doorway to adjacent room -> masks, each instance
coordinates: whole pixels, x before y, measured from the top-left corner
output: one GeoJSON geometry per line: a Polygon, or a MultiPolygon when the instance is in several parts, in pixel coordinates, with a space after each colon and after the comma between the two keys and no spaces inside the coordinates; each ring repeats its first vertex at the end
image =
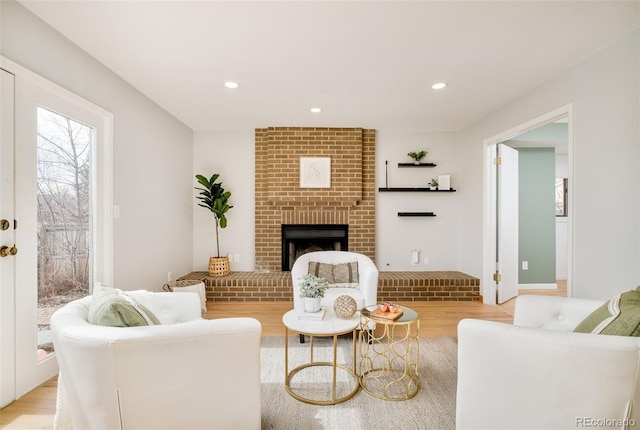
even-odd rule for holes
{"type": "MultiPolygon", "coordinates": [[[[483,279],[483,297],[486,304],[504,303],[517,295],[520,288],[555,289],[560,282],[567,287],[564,295],[571,295],[571,251],[572,247],[571,226],[575,215],[572,209],[572,135],[571,131],[572,105],[567,105],[485,140],[484,244],[483,279]],[[545,208],[540,216],[532,221],[520,215],[530,215],[530,209],[525,208],[528,198],[533,199],[531,180],[519,170],[520,158],[531,157],[533,153],[536,157],[543,153],[547,164],[551,163],[550,171],[544,177],[545,208]],[[544,138],[540,132],[556,125],[565,129],[565,139],[544,138]],[[556,180],[559,176],[563,181],[562,210],[559,214],[556,199],[556,180]],[[546,278],[537,278],[530,272],[532,261],[536,270],[544,265],[546,278]],[[546,251],[536,251],[536,247],[546,239],[546,251]],[[529,234],[539,227],[543,233],[529,234]],[[536,252],[540,259],[536,260],[536,252]]],[[[537,166],[532,171],[538,175],[542,172],[537,166]]],[[[544,186],[535,182],[533,191],[544,186]]],[[[523,171],[531,167],[523,164],[523,171]]]]}

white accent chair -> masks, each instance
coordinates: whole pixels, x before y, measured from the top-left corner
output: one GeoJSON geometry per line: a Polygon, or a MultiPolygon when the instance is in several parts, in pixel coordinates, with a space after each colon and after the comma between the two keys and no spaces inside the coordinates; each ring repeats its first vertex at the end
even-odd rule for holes
{"type": "Polygon", "coordinates": [[[137,291],[128,293],[152,312],[163,325],[135,327],[109,327],[90,324],[87,320],[91,296],[69,303],[51,317],[51,327],[56,354],[60,367],[57,410],[54,426],[58,429],[132,429],[261,429],[260,341],[262,324],[253,318],[227,318],[210,320],[201,318],[200,300],[195,292],[176,293],[137,291]]]}
{"type": "Polygon", "coordinates": [[[573,329],[605,301],[545,296],[519,296],[516,301],[513,325],[495,322],[465,319],[458,324],[458,371],[456,429],[525,429],[550,430],[592,427],[605,428],[630,428],[640,423],[640,338],[574,333],[573,329]]]}
{"type": "MultiPolygon", "coordinates": [[[[305,305],[304,301],[300,296],[300,278],[309,272],[309,262],[316,262],[330,264],[343,264],[358,261],[358,285],[354,287],[333,287],[326,290],[325,295],[321,300],[321,306],[332,309],[335,301],[340,295],[348,295],[355,298],[357,309],[361,309],[366,306],[375,305],[377,301],[378,279],[378,269],[370,258],[363,254],[345,251],[316,251],[303,254],[296,259],[292,267],[291,276],[292,275],[294,308],[300,312],[304,311],[305,305]]],[[[304,343],[304,335],[299,334],[300,342],[304,343]]],[[[369,329],[376,328],[370,325],[369,329]]]]}
{"type": "Polygon", "coordinates": [[[332,308],[336,298],[342,295],[348,295],[356,299],[357,309],[361,309],[366,306],[375,305],[377,301],[378,279],[378,269],[370,258],[365,255],[359,253],[344,251],[318,251],[306,253],[300,256],[296,259],[292,268],[291,273],[293,284],[293,293],[294,309],[303,311],[305,306],[304,301],[300,296],[300,278],[308,273],[309,262],[317,262],[329,264],[340,264],[358,261],[358,276],[359,280],[358,285],[353,288],[343,287],[334,287],[329,289],[325,292],[325,296],[321,300],[321,306],[332,308]]]}

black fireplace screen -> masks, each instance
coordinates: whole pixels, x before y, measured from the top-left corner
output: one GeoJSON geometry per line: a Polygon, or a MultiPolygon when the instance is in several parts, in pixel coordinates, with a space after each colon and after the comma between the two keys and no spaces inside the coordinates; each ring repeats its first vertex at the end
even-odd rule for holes
{"type": "Polygon", "coordinates": [[[282,225],[282,253],[281,266],[283,271],[290,271],[295,261],[299,256],[309,252],[324,250],[329,250],[348,251],[348,225],[338,224],[303,224],[301,225],[282,225]]]}

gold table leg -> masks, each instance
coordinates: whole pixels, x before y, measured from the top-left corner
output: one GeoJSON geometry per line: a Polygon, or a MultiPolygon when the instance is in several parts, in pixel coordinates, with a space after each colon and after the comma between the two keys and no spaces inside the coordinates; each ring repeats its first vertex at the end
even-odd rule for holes
{"type": "Polygon", "coordinates": [[[401,325],[378,323],[385,328],[380,337],[363,330],[360,334],[359,340],[361,356],[360,361],[360,387],[371,396],[384,400],[392,400],[397,401],[410,399],[416,395],[419,388],[418,374],[419,348],[419,319],[410,323],[401,325]]]}
{"type": "Polygon", "coordinates": [[[311,404],[318,405],[331,405],[343,402],[353,397],[360,388],[358,377],[356,370],[356,337],[355,328],[352,332],[353,356],[353,367],[350,368],[345,365],[337,363],[337,352],[338,334],[333,334],[333,358],[332,362],[320,362],[314,361],[314,355],[313,351],[314,345],[314,335],[305,334],[310,336],[310,361],[306,363],[289,370],[289,350],[288,346],[289,334],[289,329],[285,326],[285,389],[290,395],[300,401],[311,404]],[[318,400],[307,398],[294,392],[291,386],[291,382],[296,373],[306,368],[318,366],[332,367],[331,395],[331,399],[327,400],[318,400]],[[353,390],[341,397],[337,398],[337,368],[342,369],[352,375],[355,382],[353,390]]]}

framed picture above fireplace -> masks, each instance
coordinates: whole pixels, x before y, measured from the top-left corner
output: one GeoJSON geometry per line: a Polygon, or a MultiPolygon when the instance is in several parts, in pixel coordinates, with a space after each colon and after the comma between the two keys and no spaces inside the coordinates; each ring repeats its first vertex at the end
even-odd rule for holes
{"type": "Polygon", "coordinates": [[[300,157],[300,188],[331,188],[331,157],[300,157]]]}

